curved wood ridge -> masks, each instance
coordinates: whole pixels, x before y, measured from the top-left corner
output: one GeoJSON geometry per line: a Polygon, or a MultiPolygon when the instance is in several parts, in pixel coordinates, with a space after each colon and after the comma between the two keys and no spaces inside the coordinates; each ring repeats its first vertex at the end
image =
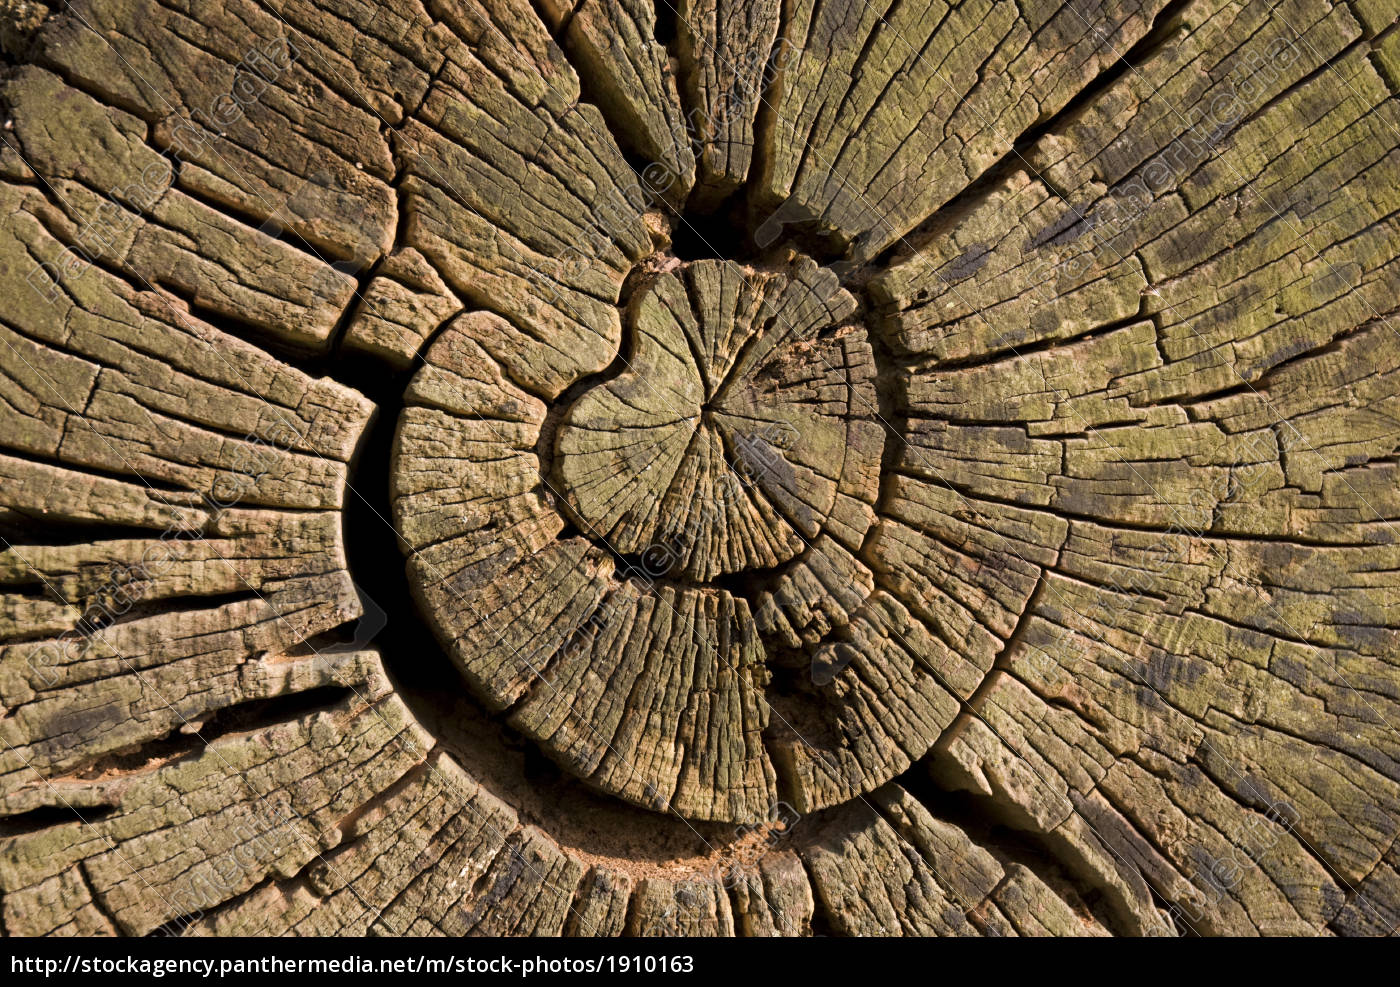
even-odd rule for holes
{"type": "Polygon", "coordinates": [[[969,935],[1392,934],[1400,924],[1400,258],[1400,9],[1386,0],[1167,0],[1114,4],[683,0],[73,0],[12,0],[0,16],[0,929],[8,934],[969,935]]]}

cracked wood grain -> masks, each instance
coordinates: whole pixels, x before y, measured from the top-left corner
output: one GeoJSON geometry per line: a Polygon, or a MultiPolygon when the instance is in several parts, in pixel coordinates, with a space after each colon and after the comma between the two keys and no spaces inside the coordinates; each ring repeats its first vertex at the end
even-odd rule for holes
{"type": "Polygon", "coordinates": [[[121,0],[0,10],[0,929],[11,935],[1386,935],[1400,926],[1399,311],[1400,32],[1386,0],[824,4],[609,0],[243,0],[213,8],[177,0],[121,0]]]}

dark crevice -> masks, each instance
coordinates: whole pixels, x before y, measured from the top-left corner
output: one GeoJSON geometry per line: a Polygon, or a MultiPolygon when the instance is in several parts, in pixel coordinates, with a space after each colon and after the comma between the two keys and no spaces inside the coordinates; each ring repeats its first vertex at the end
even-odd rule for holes
{"type": "MultiPolygon", "coordinates": [[[[280,347],[292,356],[306,349],[291,348],[285,340],[279,340],[275,334],[252,323],[242,321],[197,302],[190,292],[157,279],[152,280],[99,253],[84,254],[84,258],[90,266],[123,283],[138,297],[152,301],[167,312],[173,323],[199,338],[204,338],[189,322],[193,317],[236,338],[242,338],[246,332],[258,338],[267,337],[269,347],[280,347]],[[181,311],[172,299],[178,300],[188,311],[181,311]]],[[[66,217],[72,218],[59,194],[47,180],[38,185],[47,202],[66,217]]],[[[61,230],[53,227],[50,217],[37,217],[47,233],[66,248],[82,247],[69,241],[61,230]]],[[[65,288],[65,292],[76,308],[85,311],[81,301],[65,288]]]]}
{"type": "Polygon", "coordinates": [[[1024,131],[1016,142],[1016,150],[1028,149],[1047,133],[1062,127],[1099,102],[1101,97],[1123,77],[1137,71],[1136,67],[1151,60],[1171,43],[1174,37],[1185,25],[1184,13],[1196,0],[1172,0],[1157,13],[1148,31],[1125,51],[1115,52],[1106,40],[1105,47],[1113,60],[1097,76],[1081,89],[1058,111],[1024,131]]]}
{"type": "Polygon", "coordinates": [[[1182,27],[1184,12],[1195,0],[1173,0],[1158,13],[1147,33],[1106,67],[1059,110],[1032,125],[1016,137],[1010,150],[984,170],[955,196],[866,265],[866,270],[875,272],[887,270],[919,252],[937,237],[945,234],[992,189],[1016,172],[1025,172],[1033,176],[1070,207],[1066,222],[1082,218],[1063,190],[1055,189],[1029,162],[1033,147],[1047,134],[1064,130],[1080,115],[1095,105],[1103,95],[1138,65],[1149,60],[1167,45],[1182,27]]]}
{"type": "MultiPolygon", "coordinates": [[[[314,242],[279,220],[285,206],[273,206],[260,195],[257,200],[258,210],[253,210],[231,199],[215,199],[196,187],[192,187],[179,183],[179,171],[185,167],[186,162],[168,151],[152,146],[152,150],[169,156],[174,170],[171,182],[172,189],[216,213],[283,244],[293,247],[309,261],[323,263],[338,270],[354,270],[356,266],[342,244],[329,240],[314,242]]],[[[307,180],[307,184],[323,184],[330,179],[322,172],[317,172],[307,180]]]]}
{"type": "Polygon", "coordinates": [[[166,300],[166,306],[180,326],[192,332],[191,319],[205,323],[230,338],[248,342],[276,357],[280,361],[313,377],[318,376],[307,368],[325,355],[331,343],[330,337],[318,342],[300,342],[287,337],[272,329],[239,319],[233,315],[211,308],[195,299],[188,293],[161,283],[159,288],[180,299],[188,309],[188,316],[180,312],[166,300]]]}
{"type": "MultiPolygon", "coordinates": [[[[1050,337],[1025,341],[1019,346],[1008,343],[998,348],[983,350],[967,356],[953,359],[931,359],[921,354],[911,354],[901,358],[889,353],[887,366],[908,370],[913,373],[925,372],[950,373],[962,370],[980,369],[1014,358],[1021,358],[1063,351],[1074,344],[1093,340],[1122,329],[1153,320],[1144,300],[1136,312],[1125,317],[1094,325],[1072,335],[1050,337]]],[[[1009,420],[987,421],[987,425],[1009,427],[1024,427],[1023,422],[1009,420]]],[[[941,325],[931,325],[929,331],[937,331],[941,325]]],[[[958,419],[965,422],[974,422],[974,419],[958,419]]],[[[1105,427],[1096,423],[1095,428],[1105,427]]]]}
{"type": "Polygon", "coordinates": [[[204,750],[207,741],[189,730],[174,728],[164,736],[104,755],[74,773],[74,777],[87,780],[98,780],[105,776],[132,774],[145,769],[153,762],[168,764],[196,756],[204,750]]]}
{"type": "Polygon", "coordinates": [[[197,727],[199,741],[198,754],[220,737],[235,734],[251,733],[306,718],[341,705],[356,695],[350,686],[319,686],[300,692],[264,699],[251,700],[215,711],[206,717],[201,725],[191,722],[190,727],[197,727]]]}
{"type": "MultiPolygon", "coordinates": [[[[55,513],[33,511],[10,507],[6,508],[21,520],[0,521],[0,548],[38,544],[48,547],[73,546],[96,546],[108,541],[141,540],[159,538],[171,529],[166,525],[153,524],[149,527],[118,524],[95,518],[91,519],[59,516],[55,513]]],[[[108,564],[99,562],[94,565],[108,564]]]]}
{"type": "Polygon", "coordinates": [[[1075,911],[1088,916],[1117,935],[1134,935],[1132,921],[1119,914],[1104,894],[1092,885],[1089,875],[1078,873],[1060,856],[1042,834],[1010,826],[989,798],[966,792],[945,791],[933,782],[923,765],[916,765],[894,780],[937,818],[957,825],[977,844],[987,850],[1003,864],[1015,863],[1024,866],[1038,877],[1075,911]]]}
{"type": "MultiPolygon", "coordinates": [[[[375,263],[353,271],[353,275],[356,279],[356,286],[353,294],[333,326],[328,338],[330,352],[337,357],[341,356],[344,340],[370,289],[370,285],[383,263],[382,258],[375,263]]],[[[342,264],[335,264],[336,269],[341,269],[342,264]]],[[[342,273],[352,273],[349,269],[342,273]]]]}
{"type": "MultiPolygon", "coordinates": [[[[206,909],[198,909],[175,917],[148,933],[147,938],[170,938],[182,936],[191,926],[222,913],[229,912],[246,902],[253,896],[273,886],[275,882],[275,878],[267,878],[246,891],[211,905],[206,909]]],[[[272,916],[267,916],[266,925],[272,925],[272,916]]],[[[212,892],[212,884],[206,889],[212,892]]],[[[283,892],[288,891],[284,885],[283,892]]]]}
{"type": "Polygon", "coordinates": [[[78,864],[75,870],[89,896],[91,907],[99,913],[110,925],[115,930],[124,930],[123,925],[109,908],[94,884],[90,871],[88,861],[84,860],[78,864]]]}
{"type": "Polygon", "coordinates": [[[57,826],[68,824],[87,826],[118,812],[118,807],[113,805],[86,805],[78,806],[63,805],[39,807],[22,813],[0,818],[0,839],[13,839],[40,835],[57,826]]]}
{"type": "MultiPolygon", "coordinates": [[[[1229,763],[1226,758],[1203,756],[1199,748],[1187,758],[1187,764],[1193,765],[1214,784],[1215,788],[1245,812],[1257,814],[1256,818],[1265,819],[1283,826],[1285,834],[1292,837],[1307,857],[1317,863],[1337,889],[1356,893],[1354,887],[1326,851],[1332,848],[1326,844],[1320,849],[1307,839],[1299,830],[1306,827],[1306,821],[1296,808],[1283,801],[1276,801],[1267,793],[1259,790],[1265,782],[1251,779],[1247,771],[1232,765],[1244,784],[1238,786],[1226,779],[1218,769],[1218,762],[1229,763]],[[1280,819],[1280,806],[1286,806],[1288,811],[1295,815],[1290,820],[1285,812],[1280,819]]],[[[1383,770],[1377,766],[1377,773],[1384,775],[1383,770]]]]}
{"type": "MultiPolygon", "coordinates": [[[[606,367],[599,371],[580,377],[549,404],[534,449],[539,465],[539,471],[545,491],[561,489],[555,472],[556,444],[558,430],[575,403],[591,390],[616,379],[629,370],[636,357],[636,334],[627,330],[628,319],[624,316],[622,338],[617,355],[606,367]]],[[[574,527],[588,527],[570,513],[564,515],[574,527]]],[[[639,287],[633,284],[629,289],[629,297],[636,297],[639,287]]]]}
{"type": "Polygon", "coordinates": [[[0,13],[0,65],[5,67],[22,65],[33,61],[36,55],[38,31],[44,19],[51,15],[49,0],[33,0],[27,5],[8,3],[0,13]]]}
{"type": "Polygon", "coordinates": [[[769,682],[763,693],[763,702],[772,715],[762,734],[763,744],[777,775],[779,797],[790,804],[799,805],[806,801],[801,792],[797,757],[802,750],[808,751],[810,765],[830,778],[838,789],[849,782],[836,760],[847,740],[840,734],[836,716],[821,714],[820,709],[838,701],[813,680],[811,655],[792,649],[783,649],[777,654],[767,653],[769,682]]]}
{"type": "Polygon", "coordinates": [[[641,895],[634,892],[629,897],[623,920],[624,935],[630,934],[635,929],[640,929],[640,917],[639,910],[641,895]]]}
{"type": "MultiPolygon", "coordinates": [[[[84,462],[81,466],[81,471],[94,477],[118,482],[146,489],[152,503],[163,504],[186,510],[219,510],[219,506],[208,494],[156,478],[147,477],[132,470],[128,472],[84,462]],[[167,502],[161,498],[163,494],[171,497],[167,502]]],[[[75,464],[61,459],[29,454],[15,448],[5,448],[4,456],[60,471],[71,472],[75,470],[75,464]]],[[[101,436],[92,425],[84,420],[84,427],[94,434],[101,436]]]]}
{"type": "Polygon", "coordinates": [[[669,51],[676,41],[678,32],[678,15],[672,0],[657,0],[654,4],[655,20],[653,31],[654,40],[669,51]]]}
{"type": "MultiPolygon", "coordinates": [[[[868,332],[868,340],[873,352],[877,373],[875,382],[877,406],[874,410],[882,429],[883,445],[881,457],[880,482],[874,509],[877,519],[885,515],[885,509],[893,496],[895,479],[900,475],[897,468],[905,457],[905,449],[909,432],[909,420],[902,394],[906,386],[903,373],[894,357],[883,334],[879,332],[868,332]]],[[[878,520],[867,532],[857,555],[869,565],[872,540],[879,529],[878,520]]],[[[863,292],[859,297],[864,305],[867,301],[863,292]]]]}
{"type": "MultiPolygon", "coordinates": [[[[1046,570],[1042,569],[1032,590],[1023,607],[1016,624],[1011,633],[1005,640],[991,667],[994,670],[1007,671],[1011,669],[1010,656],[1015,647],[1023,640],[1032,617],[1038,616],[1042,599],[1047,590],[1046,585],[1047,577],[1046,570]]],[[[994,677],[988,673],[968,701],[968,705],[973,708],[978,708],[978,699],[994,677]]]]}
{"type": "Polygon", "coordinates": [[[147,617],[205,611],[229,605],[262,599],[258,589],[250,585],[242,590],[202,595],[191,593],[172,598],[162,598],[145,601],[140,598],[142,577],[140,573],[130,573],[135,582],[130,591],[131,597],[124,596],[126,583],[118,582],[103,585],[101,591],[79,600],[67,601],[76,604],[80,602],[87,608],[74,630],[79,635],[94,635],[106,629],[131,623],[147,617]],[[127,605],[125,601],[133,597],[134,604],[123,610],[118,608],[127,605]]]}
{"type": "Polygon", "coordinates": [[[1202,937],[1200,933],[1188,923],[1177,908],[1169,901],[1149,882],[1148,887],[1152,904],[1159,914],[1164,916],[1163,921],[1170,921],[1172,929],[1178,937],[1184,937],[1193,938],[1202,937]]]}
{"type": "Polygon", "coordinates": [[[675,216],[673,223],[671,254],[683,261],[714,259],[741,261],[753,261],[756,252],[752,247],[745,221],[747,211],[745,191],[741,189],[723,200],[711,210],[702,211],[690,208],[675,216]]]}
{"type": "MultiPolygon", "coordinates": [[[[754,229],[767,215],[768,210],[756,209],[749,199],[752,182],[744,182],[731,194],[718,202],[711,202],[711,192],[698,183],[685,192],[685,203],[670,192],[672,175],[657,176],[658,162],[654,162],[639,148],[638,138],[602,109],[609,102],[601,97],[598,81],[579,69],[580,99],[599,108],[606,130],[622,154],[632,175],[627,176],[646,197],[649,207],[660,211],[668,220],[672,236],[671,253],[683,262],[704,259],[752,260],[774,245],[770,242],[755,243],[754,229]]],[[[678,14],[670,0],[656,0],[655,40],[673,54],[677,36],[678,14]]],[[[814,240],[812,256],[832,258],[837,254],[825,240],[814,240]]],[[[567,31],[568,16],[554,35],[561,40],[567,31]]],[[[785,235],[784,243],[794,239],[785,235]]]]}
{"type": "Polygon", "coordinates": [[[807,862],[803,861],[809,883],[813,889],[814,909],[810,924],[811,936],[816,937],[834,938],[846,936],[832,917],[832,909],[822,894],[810,868],[805,866],[807,862]]]}

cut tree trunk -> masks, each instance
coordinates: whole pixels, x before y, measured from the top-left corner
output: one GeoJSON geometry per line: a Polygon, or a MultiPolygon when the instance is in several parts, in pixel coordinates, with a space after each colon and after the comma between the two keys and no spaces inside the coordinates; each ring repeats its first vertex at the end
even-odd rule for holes
{"type": "Polygon", "coordinates": [[[0,549],[0,919],[7,934],[1391,934],[1400,922],[1400,29],[1387,0],[894,3],[589,0],[162,0],[0,3],[0,549]]]}

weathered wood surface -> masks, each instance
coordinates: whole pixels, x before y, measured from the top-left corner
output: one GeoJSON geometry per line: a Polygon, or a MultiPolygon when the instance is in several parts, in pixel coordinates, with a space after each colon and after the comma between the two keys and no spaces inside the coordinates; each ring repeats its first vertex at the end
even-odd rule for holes
{"type": "Polygon", "coordinates": [[[0,740],[0,927],[8,934],[1393,934],[1400,918],[1400,36],[1385,0],[897,3],[449,0],[81,0],[0,4],[0,740]],[[400,586],[414,599],[374,628],[374,587],[400,586]]]}

